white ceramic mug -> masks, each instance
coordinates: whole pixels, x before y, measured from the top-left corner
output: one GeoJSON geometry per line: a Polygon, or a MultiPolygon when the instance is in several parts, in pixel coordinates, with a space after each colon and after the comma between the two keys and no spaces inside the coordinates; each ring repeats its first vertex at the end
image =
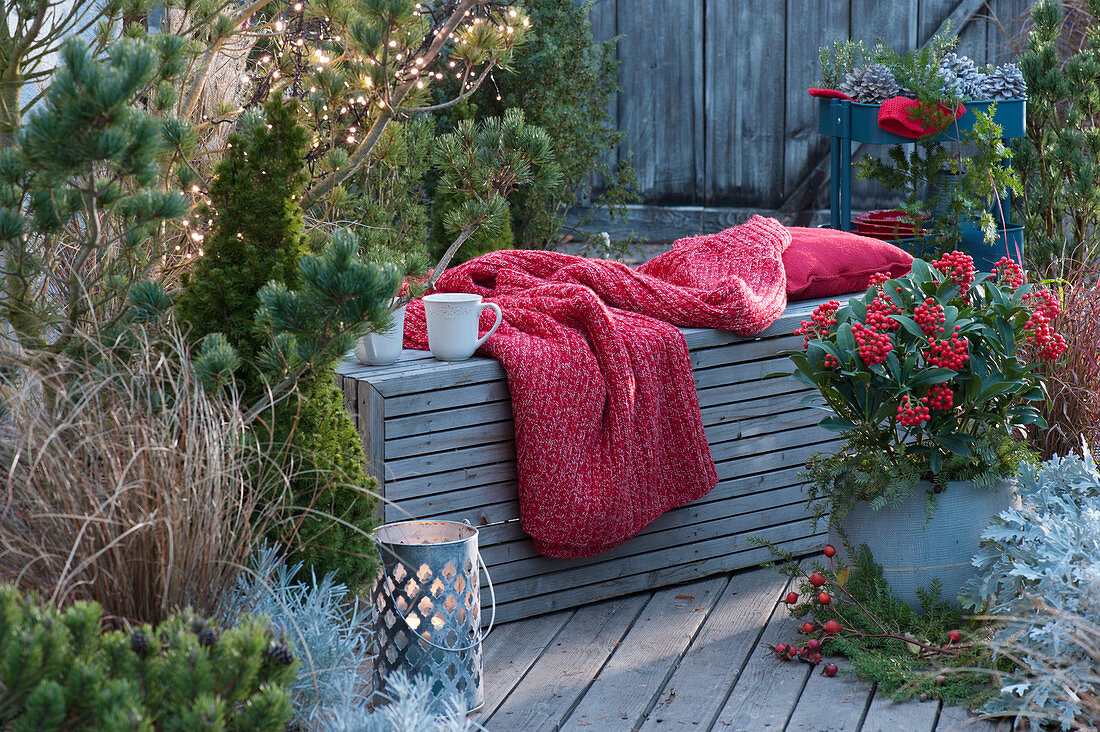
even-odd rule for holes
{"type": "Polygon", "coordinates": [[[357,339],[355,350],[356,356],[361,363],[369,365],[384,365],[391,364],[397,361],[401,354],[403,345],[404,326],[406,307],[402,306],[392,313],[392,323],[390,328],[383,332],[374,332],[366,334],[357,339]]]}
{"type": "Polygon", "coordinates": [[[493,303],[482,303],[482,296],[468,293],[436,293],[423,297],[429,348],[435,358],[446,361],[459,361],[469,359],[480,346],[492,335],[502,322],[502,312],[499,306],[493,303]],[[496,314],[496,322],[484,337],[478,338],[480,313],[486,308],[493,309],[496,314]]]}

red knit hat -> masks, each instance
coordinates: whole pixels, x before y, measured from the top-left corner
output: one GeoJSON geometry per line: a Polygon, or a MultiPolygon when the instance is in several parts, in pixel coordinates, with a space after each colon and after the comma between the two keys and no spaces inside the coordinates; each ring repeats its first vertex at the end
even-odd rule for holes
{"type": "Polygon", "coordinates": [[[840,91],[826,88],[809,88],[808,92],[812,97],[825,98],[833,98],[854,101],[854,99],[848,95],[840,91]]]}
{"type": "Polygon", "coordinates": [[[915,139],[941,131],[965,113],[965,108],[961,103],[954,111],[942,104],[937,105],[937,115],[933,115],[933,121],[927,124],[918,117],[917,111],[922,106],[918,100],[900,96],[883,101],[879,109],[878,123],[881,128],[900,136],[915,139]]]}

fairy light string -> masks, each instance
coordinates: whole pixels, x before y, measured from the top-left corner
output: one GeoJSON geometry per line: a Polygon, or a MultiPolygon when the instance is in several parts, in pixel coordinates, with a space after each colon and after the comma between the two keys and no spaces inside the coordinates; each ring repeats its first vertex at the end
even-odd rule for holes
{"type": "MultiPolygon", "coordinates": [[[[371,48],[361,28],[356,36],[353,29],[325,14],[328,3],[291,0],[269,18],[248,18],[239,32],[257,38],[249,67],[241,78],[245,101],[232,113],[203,121],[213,125],[232,124],[240,112],[260,106],[276,91],[301,100],[312,143],[305,162],[314,184],[332,173],[333,151],[353,152],[383,111],[397,117],[431,113],[469,97],[488,80],[500,100],[500,92],[492,73],[501,57],[516,45],[530,23],[513,0],[480,0],[470,5],[432,60],[425,60],[431,48],[465,0],[443,0],[415,3],[413,18],[391,18],[389,23],[374,22],[375,42],[371,48]],[[449,78],[456,82],[457,96],[432,104],[431,88],[449,78]],[[394,89],[411,81],[410,95],[393,108],[394,89]]],[[[193,214],[179,228],[184,234],[172,255],[181,262],[202,254],[202,242],[213,221],[193,214]]],[[[198,187],[184,192],[196,210],[203,204],[211,206],[205,190],[198,187]]]]}

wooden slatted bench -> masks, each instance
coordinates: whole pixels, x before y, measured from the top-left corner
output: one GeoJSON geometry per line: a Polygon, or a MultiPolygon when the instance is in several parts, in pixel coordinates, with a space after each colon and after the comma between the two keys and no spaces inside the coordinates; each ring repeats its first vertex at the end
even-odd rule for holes
{"type": "Polygon", "coordinates": [[[481,357],[458,363],[437,362],[428,352],[406,350],[396,364],[371,368],[350,360],[339,365],[337,378],[359,430],[371,470],[382,487],[385,521],[433,518],[468,521],[480,531],[480,547],[496,587],[499,622],[751,566],[769,557],[767,551],[747,541],[750,536],[762,536],[792,551],[810,551],[822,545],[822,535],[813,533],[800,475],[806,458],[835,444],[836,436],[817,427],[821,412],[799,404],[806,390],[791,379],[767,375],[790,369],[790,362],[778,352],[800,346],[802,338],[791,334],[821,301],[792,303],[783,315],[759,336],[747,338],[713,329],[684,329],[706,432],[720,482],[710,494],[662,515],[636,537],[613,550],[594,557],[572,560],[552,559],[537,554],[520,526],[511,405],[505,373],[498,361],[481,357]]]}

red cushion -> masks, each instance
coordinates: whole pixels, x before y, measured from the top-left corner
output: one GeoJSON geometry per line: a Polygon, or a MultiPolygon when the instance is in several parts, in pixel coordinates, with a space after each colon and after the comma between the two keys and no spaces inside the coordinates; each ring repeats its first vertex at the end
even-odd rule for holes
{"type": "Polygon", "coordinates": [[[887,242],[833,229],[789,227],[793,242],[782,255],[787,277],[787,294],[789,300],[801,300],[832,296],[866,290],[870,276],[877,272],[885,272],[896,278],[910,272],[913,257],[909,253],[887,242]]]}

